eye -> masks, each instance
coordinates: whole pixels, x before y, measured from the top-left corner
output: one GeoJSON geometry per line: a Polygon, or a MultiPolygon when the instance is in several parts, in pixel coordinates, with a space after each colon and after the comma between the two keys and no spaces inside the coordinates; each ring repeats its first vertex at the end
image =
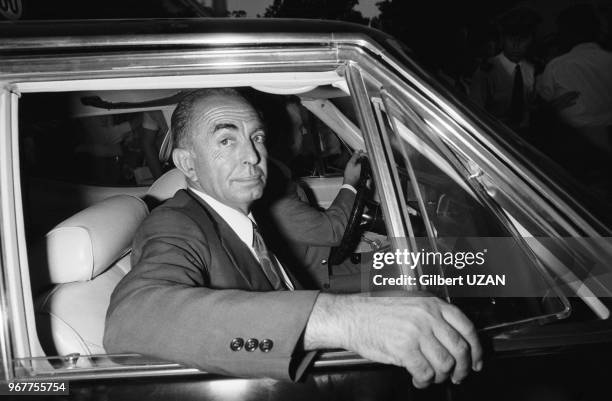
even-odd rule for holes
{"type": "Polygon", "coordinates": [[[222,146],[226,146],[230,145],[233,141],[234,140],[230,137],[226,137],[219,140],[219,144],[222,146]]]}
{"type": "Polygon", "coordinates": [[[265,142],[266,137],[264,133],[258,133],[254,135],[252,139],[256,143],[264,144],[265,142]]]}

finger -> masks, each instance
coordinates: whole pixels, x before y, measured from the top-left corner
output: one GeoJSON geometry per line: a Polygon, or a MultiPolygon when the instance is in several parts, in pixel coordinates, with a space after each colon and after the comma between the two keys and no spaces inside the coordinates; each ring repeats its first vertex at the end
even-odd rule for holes
{"type": "Polygon", "coordinates": [[[442,308],[442,315],[447,322],[456,330],[460,333],[463,338],[469,345],[473,370],[478,371],[482,370],[483,360],[483,351],[477,335],[475,326],[473,324],[463,313],[460,309],[453,305],[447,304],[446,307],[442,308]]]}
{"type": "Polygon", "coordinates": [[[354,152],[352,156],[351,155],[350,163],[355,164],[356,164],[360,157],[361,157],[363,151],[359,150],[355,152],[354,152]]]}
{"type": "Polygon", "coordinates": [[[469,374],[471,365],[470,347],[468,344],[458,332],[446,322],[441,322],[433,326],[433,333],[444,348],[452,355],[454,362],[454,368],[451,375],[451,379],[453,383],[458,384],[469,374]]]}
{"type": "Polygon", "coordinates": [[[424,388],[431,384],[435,377],[435,372],[428,361],[419,349],[417,349],[405,354],[401,364],[403,365],[412,376],[413,385],[417,388],[424,388]]]}
{"type": "Polygon", "coordinates": [[[422,353],[433,369],[435,375],[434,379],[436,383],[441,383],[447,380],[455,365],[455,360],[451,354],[440,342],[432,332],[431,335],[425,338],[421,341],[420,348],[422,353]]]}

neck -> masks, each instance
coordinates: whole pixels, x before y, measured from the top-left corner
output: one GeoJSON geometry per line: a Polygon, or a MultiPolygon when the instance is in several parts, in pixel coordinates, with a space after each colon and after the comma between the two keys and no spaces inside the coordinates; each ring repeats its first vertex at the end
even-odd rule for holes
{"type": "Polygon", "coordinates": [[[188,184],[188,188],[197,191],[206,195],[214,199],[218,202],[226,206],[236,210],[240,212],[246,216],[248,216],[250,212],[250,208],[251,204],[229,204],[225,202],[210,194],[195,183],[190,181],[188,184]]]}
{"type": "Polygon", "coordinates": [[[247,217],[250,212],[250,205],[246,205],[238,206],[228,205],[231,207],[241,212],[245,215],[246,215],[247,217]]]}
{"type": "Polygon", "coordinates": [[[517,58],[513,57],[506,52],[504,51],[502,51],[503,56],[508,60],[513,63],[515,63],[517,64],[521,62],[524,58],[524,57],[517,58]]]}

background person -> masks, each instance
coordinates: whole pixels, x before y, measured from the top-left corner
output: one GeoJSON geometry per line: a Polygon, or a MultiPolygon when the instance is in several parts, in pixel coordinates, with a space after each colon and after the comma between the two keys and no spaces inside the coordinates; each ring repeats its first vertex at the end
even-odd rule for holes
{"type": "Polygon", "coordinates": [[[517,7],[507,12],[501,16],[499,22],[501,33],[501,52],[489,59],[480,66],[473,76],[469,93],[470,97],[473,101],[517,131],[525,129],[529,123],[529,112],[534,100],[534,65],[526,59],[533,40],[536,26],[539,22],[539,16],[531,9],[524,7],[517,7]]]}
{"type": "Polygon", "coordinates": [[[612,124],[612,53],[602,48],[598,43],[600,36],[600,27],[599,18],[590,4],[576,4],[561,12],[557,20],[560,44],[567,52],[549,61],[537,82],[537,89],[540,96],[549,103],[559,103],[559,99],[570,98],[571,102],[566,102],[554,107],[562,121],[574,130],[577,134],[591,143],[594,147],[612,156],[612,143],[610,139],[612,124]]]}

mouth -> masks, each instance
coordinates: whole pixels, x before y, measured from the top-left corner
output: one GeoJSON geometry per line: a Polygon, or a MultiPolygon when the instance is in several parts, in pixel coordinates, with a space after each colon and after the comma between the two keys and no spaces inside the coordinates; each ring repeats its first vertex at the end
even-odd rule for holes
{"type": "Polygon", "coordinates": [[[263,182],[263,178],[262,175],[258,174],[257,175],[253,175],[244,177],[236,178],[233,180],[239,183],[252,183],[260,181],[263,182]]]}

